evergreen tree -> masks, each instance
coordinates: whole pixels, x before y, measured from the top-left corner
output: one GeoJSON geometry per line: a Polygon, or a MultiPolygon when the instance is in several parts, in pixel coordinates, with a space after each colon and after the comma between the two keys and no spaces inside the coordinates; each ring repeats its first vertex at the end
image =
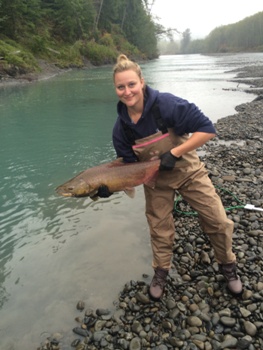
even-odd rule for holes
{"type": "Polygon", "coordinates": [[[185,54],[188,53],[189,46],[191,41],[191,33],[189,28],[185,30],[182,34],[182,39],[180,43],[180,49],[181,53],[185,54]]]}
{"type": "Polygon", "coordinates": [[[126,18],[123,24],[123,29],[126,35],[127,39],[149,58],[157,57],[157,45],[156,28],[151,16],[147,14],[142,1],[132,0],[127,0],[126,14],[126,18]]]}
{"type": "Polygon", "coordinates": [[[60,38],[67,42],[73,42],[81,38],[85,32],[87,34],[91,31],[94,22],[95,10],[93,4],[91,0],[43,0],[42,3],[47,19],[51,19],[53,26],[52,33],[55,37],[60,38]]]}
{"type": "Polygon", "coordinates": [[[21,38],[25,32],[33,32],[40,18],[40,0],[1,0],[0,5],[0,17],[1,33],[13,39],[21,38]]]}

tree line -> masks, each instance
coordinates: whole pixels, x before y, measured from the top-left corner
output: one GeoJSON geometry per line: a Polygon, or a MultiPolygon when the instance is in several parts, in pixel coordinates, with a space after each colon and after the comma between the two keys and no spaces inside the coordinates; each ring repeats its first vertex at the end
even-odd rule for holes
{"type": "Polygon", "coordinates": [[[240,52],[244,52],[248,51],[253,52],[263,52],[263,11],[235,23],[218,27],[211,31],[207,37],[203,39],[193,40],[191,38],[191,32],[188,27],[180,36],[179,40],[176,40],[172,35],[169,41],[162,41],[159,46],[163,54],[174,54],[215,53],[240,52]]]}
{"type": "Polygon", "coordinates": [[[25,36],[29,39],[38,36],[46,38],[56,38],[66,42],[73,43],[83,38],[88,39],[96,38],[96,31],[112,33],[116,29],[123,33],[128,40],[143,52],[148,55],[156,55],[156,48],[155,25],[150,14],[147,10],[149,5],[148,1],[132,0],[24,0],[0,0],[0,26],[2,34],[12,39],[20,40],[25,36]]]}
{"type": "Polygon", "coordinates": [[[206,50],[213,52],[246,51],[263,51],[263,12],[260,12],[252,16],[246,18],[234,24],[227,25],[214,29],[208,36],[205,41],[206,50]]]}
{"type": "Polygon", "coordinates": [[[120,52],[125,53],[132,58],[152,59],[158,57],[159,53],[174,54],[209,53],[251,51],[263,51],[263,12],[247,18],[237,23],[215,28],[205,39],[197,40],[191,40],[191,32],[189,27],[182,33],[177,41],[173,38],[175,34],[180,35],[175,28],[165,28],[152,16],[151,9],[156,0],[0,0],[0,70],[16,67],[21,73],[38,68],[36,57],[51,61],[62,67],[74,66],[79,67],[83,66],[85,60],[95,65],[113,63],[120,52]],[[166,37],[165,48],[159,44],[162,36],[166,37]]]}
{"type": "Polygon", "coordinates": [[[30,54],[34,56],[47,59],[49,58],[56,59],[60,65],[81,65],[81,56],[95,64],[102,64],[114,62],[119,51],[129,55],[150,59],[158,57],[157,43],[158,31],[165,29],[154,21],[150,11],[155,0],[42,0],[0,0],[0,62],[4,60],[18,65],[22,60],[26,66],[32,58],[30,54]],[[14,52],[20,51],[19,55],[10,56],[10,50],[14,52]],[[15,49],[20,44],[24,51],[15,49]],[[27,56],[27,61],[23,56],[27,56]]]}

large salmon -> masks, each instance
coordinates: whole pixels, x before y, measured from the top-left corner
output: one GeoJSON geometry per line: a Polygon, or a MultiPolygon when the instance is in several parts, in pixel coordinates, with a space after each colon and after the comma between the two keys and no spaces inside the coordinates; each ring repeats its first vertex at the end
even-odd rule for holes
{"type": "Polygon", "coordinates": [[[125,191],[130,197],[134,197],[134,187],[143,184],[153,187],[158,171],[160,163],[159,159],[145,162],[123,163],[120,158],[111,162],[102,164],[88,169],[78,174],[78,175],[56,188],[56,192],[60,195],[68,197],[78,197],[89,196],[93,199],[96,199],[96,195],[100,186],[102,185],[106,185],[111,193],[125,191]]]}

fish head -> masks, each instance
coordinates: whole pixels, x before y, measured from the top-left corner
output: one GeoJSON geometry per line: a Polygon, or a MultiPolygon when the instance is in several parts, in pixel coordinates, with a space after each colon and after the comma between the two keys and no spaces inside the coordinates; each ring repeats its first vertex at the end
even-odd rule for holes
{"type": "Polygon", "coordinates": [[[69,181],[56,188],[56,192],[60,195],[66,197],[80,197],[89,196],[91,189],[88,183],[82,179],[78,179],[78,181],[69,181]]]}

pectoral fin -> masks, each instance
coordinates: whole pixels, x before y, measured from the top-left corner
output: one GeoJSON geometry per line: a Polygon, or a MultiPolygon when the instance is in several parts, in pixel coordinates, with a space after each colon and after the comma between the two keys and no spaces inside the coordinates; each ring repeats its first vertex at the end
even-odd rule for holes
{"type": "Polygon", "coordinates": [[[131,188],[127,188],[123,191],[131,198],[134,198],[135,194],[135,190],[132,186],[131,188]]]}
{"type": "Polygon", "coordinates": [[[94,196],[89,198],[93,199],[92,200],[92,201],[96,201],[101,197],[95,196],[94,196]]]}
{"type": "Polygon", "coordinates": [[[97,196],[98,191],[96,190],[93,191],[89,193],[89,197],[94,201],[97,201],[99,198],[98,194],[97,196]]]}

